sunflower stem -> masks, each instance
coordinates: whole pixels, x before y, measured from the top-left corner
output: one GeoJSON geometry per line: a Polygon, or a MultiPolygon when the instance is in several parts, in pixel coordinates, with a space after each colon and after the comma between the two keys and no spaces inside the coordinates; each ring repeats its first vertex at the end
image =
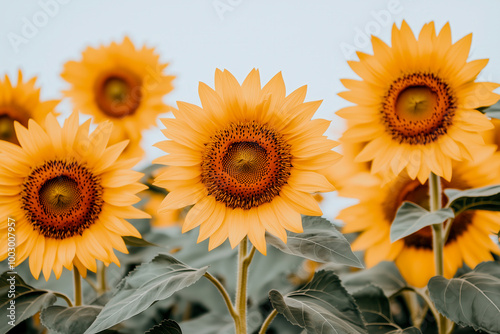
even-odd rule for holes
{"type": "Polygon", "coordinates": [[[214,284],[214,285],[218,290],[222,296],[225,302],[230,314],[235,322],[235,324],[238,320],[238,314],[234,308],[228,293],[220,281],[209,273],[207,271],[204,275],[208,280],[214,284]]]}
{"type": "Polygon", "coordinates": [[[237,282],[236,301],[235,303],[238,315],[238,320],[236,323],[236,334],[247,334],[247,322],[246,318],[247,298],[247,290],[248,268],[253,256],[255,252],[253,248],[247,258],[248,246],[248,240],[246,236],[241,242],[239,246],[238,259],[238,277],[237,282]]]}
{"type": "Polygon", "coordinates": [[[73,307],[73,304],[69,297],[62,293],[58,292],[52,292],[55,296],[59,297],[65,300],[65,301],[69,307],[73,307]]]}
{"type": "MultiPolygon", "coordinates": [[[[437,322],[439,321],[440,314],[437,310],[434,304],[430,298],[428,289],[426,288],[423,289],[411,288],[411,292],[412,291],[419,295],[424,301],[427,305],[437,322]]],[[[443,334],[445,333],[440,333],[443,334]]]]}
{"type": "Polygon", "coordinates": [[[265,320],[259,332],[259,334],[265,334],[267,329],[278,313],[276,309],[274,309],[268,316],[265,320]]]}
{"type": "Polygon", "coordinates": [[[98,293],[99,289],[96,283],[91,279],[88,276],[84,278],[84,279],[93,290],[97,293],[98,293]]]}
{"type": "Polygon", "coordinates": [[[104,294],[107,290],[106,275],[106,267],[103,262],[98,261],[97,266],[97,274],[98,290],[98,294],[100,295],[104,294]]]}
{"type": "MultiPolygon", "coordinates": [[[[443,250],[444,246],[443,229],[443,223],[442,223],[432,225],[433,247],[435,270],[436,276],[444,276],[444,267],[443,250]]],[[[439,176],[431,172],[429,179],[430,203],[430,211],[433,212],[442,208],[441,180],[439,176]]],[[[447,325],[446,318],[442,314],[438,313],[438,318],[436,319],[438,326],[438,334],[445,334],[447,330],[447,325]]]]}
{"type": "Polygon", "coordinates": [[[446,244],[446,242],[449,236],[451,229],[451,227],[453,223],[453,219],[452,218],[448,218],[445,223],[443,239],[443,243],[446,244]]]}
{"type": "Polygon", "coordinates": [[[407,306],[409,310],[411,321],[412,319],[412,324],[418,328],[417,324],[421,315],[422,310],[419,304],[418,300],[418,296],[414,293],[410,291],[402,291],[401,294],[406,303],[407,306]]]}
{"type": "Polygon", "coordinates": [[[74,306],[81,306],[82,304],[82,293],[81,280],[81,276],[76,266],[75,265],[73,269],[74,287],[74,306]]]}

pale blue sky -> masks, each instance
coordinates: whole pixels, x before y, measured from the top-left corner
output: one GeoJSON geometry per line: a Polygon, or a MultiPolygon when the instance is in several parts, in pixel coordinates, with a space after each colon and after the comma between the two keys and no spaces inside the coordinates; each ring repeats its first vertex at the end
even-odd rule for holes
{"type": "MultiPolygon", "coordinates": [[[[389,42],[392,23],[400,24],[404,18],[417,34],[424,23],[434,20],[439,30],[449,20],[454,42],[472,31],[473,41],[470,59],[490,58],[490,62],[480,76],[484,80],[500,82],[500,19],[500,2],[496,0],[483,1],[389,0],[314,1],[298,0],[174,0],[141,1],[119,0],[61,0],[15,1],[0,0],[0,74],[16,75],[18,69],[22,69],[27,77],[38,76],[43,99],[60,98],[59,91],[67,87],[59,75],[66,61],[80,58],[81,51],[88,45],[97,46],[129,35],[136,45],[145,44],[156,47],[162,61],[169,62],[168,72],[176,75],[175,90],[165,98],[166,103],[174,104],[178,100],[199,104],[197,92],[198,82],[202,81],[213,87],[214,68],[227,68],[241,81],[252,68],[259,68],[263,83],[282,70],[288,93],[305,84],[309,86],[306,100],[324,100],[316,117],[333,120],[329,135],[334,139],[340,136],[345,124],[333,113],[349,103],[335,95],[343,89],[339,78],[357,78],[345,61],[356,58],[351,49],[372,52],[365,32],[377,35],[385,41],[389,42]]],[[[147,150],[147,162],[163,153],[150,145],[164,139],[158,127],[145,133],[143,145],[147,150]]],[[[348,202],[336,200],[334,205],[328,205],[325,214],[330,218],[348,202]]],[[[67,101],[58,108],[65,116],[70,112],[71,105],[67,101]]]]}

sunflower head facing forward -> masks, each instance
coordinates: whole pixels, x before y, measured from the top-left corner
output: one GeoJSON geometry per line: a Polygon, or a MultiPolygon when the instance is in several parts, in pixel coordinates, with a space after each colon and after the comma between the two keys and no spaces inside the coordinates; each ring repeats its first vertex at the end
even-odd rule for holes
{"type": "Polygon", "coordinates": [[[138,146],[141,131],[155,125],[158,114],[170,111],[170,107],[163,102],[163,97],[173,89],[172,83],[174,76],[167,75],[163,72],[168,65],[159,61],[159,55],[151,48],[143,47],[139,49],[135,47],[129,38],[125,37],[121,43],[114,42],[109,45],[96,48],[89,47],[83,51],[81,60],[67,62],[61,75],[71,85],[70,89],[64,92],[66,96],[71,98],[76,110],[93,116],[96,122],[111,121],[115,126],[109,143],[113,144],[126,139],[131,142],[131,148],[127,148],[126,155],[131,156],[143,155],[143,151],[138,146]]]}
{"type": "Polygon", "coordinates": [[[286,242],[286,230],[302,232],[301,215],[322,215],[318,204],[310,193],[334,190],[323,174],[323,170],[337,161],[340,155],[330,150],[338,144],[322,135],[330,125],[328,121],[311,118],[320,105],[320,101],[304,102],[306,87],[301,87],[286,97],[285,86],[281,74],[277,74],[268,84],[261,88],[259,72],[253,69],[241,85],[230,72],[217,70],[215,76],[215,90],[200,82],[199,89],[202,107],[178,101],[179,109],[173,111],[175,119],[162,119],[166,129],[162,131],[169,140],[155,145],[169,154],[155,161],[171,166],[157,177],[155,184],[168,189],[169,193],[162,204],[161,210],[171,210],[194,204],[184,220],[183,232],[200,226],[199,242],[210,237],[209,248],[213,249],[221,244],[228,238],[234,248],[246,235],[261,253],[266,254],[265,231],[270,232],[286,242]]]}
{"type": "Polygon", "coordinates": [[[6,74],[4,80],[0,80],[0,140],[10,141],[15,144],[19,144],[15,131],[14,123],[17,122],[27,127],[29,119],[33,119],[38,122],[43,122],[47,114],[52,113],[57,114],[53,111],[59,102],[59,100],[40,101],[40,89],[35,87],[36,81],[36,77],[24,82],[22,72],[18,71],[17,85],[12,84],[10,79],[6,74]]]}
{"type": "MultiPolygon", "coordinates": [[[[85,278],[87,269],[96,272],[96,259],[106,264],[114,263],[120,265],[113,249],[128,253],[122,236],[140,237],[138,231],[124,218],[147,218],[149,215],[131,206],[139,200],[135,194],[147,187],[137,182],[143,174],[129,170],[137,161],[118,158],[128,143],[124,142],[109,146],[110,127],[103,123],[89,135],[90,120],[79,126],[78,114],[74,112],[61,128],[53,114],[47,116],[44,129],[34,121],[30,119],[28,129],[15,122],[16,132],[20,146],[0,141],[0,156],[3,162],[0,168],[0,212],[1,218],[0,233],[6,240],[8,218],[16,220],[16,266],[29,258],[29,266],[34,277],[38,279],[41,270],[47,280],[53,270],[58,279],[64,266],[71,271],[75,265],[85,278]]],[[[0,251],[0,261],[7,257],[7,244],[0,251]]]]}
{"type": "Polygon", "coordinates": [[[376,37],[372,37],[373,55],[358,52],[359,62],[348,62],[352,69],[361,77],[362,81],[343,79],[343,84],[349,90],[338,95],[357,105],[342,109],[337,113],[349,121],[350,125],[343,137],[343,141],[365,142],[366,146],[356,157],[357,161],[371,161],[372,172],[377,173],[389,166],[392,174],[397,175],[405,168],[411,179],[418,178],[422,184],[431,172],[450,180],[453,160],[474,160],[476,156],[483,157],[490,148],[485,145],[479,133],[492,128],[491,122],[477,108],[494,104],[499,96],[492,91],[500,85],[487,82],[475,82],[479,72],[487,65],[488,59],[467,61],[471,43],[471,34],[452,44],[450,27],[447,23],[437,35],[433,22],[424,25],[417,40],[404,20],[399,30],[394,24],[392,32],[392,46],[390,47],[376,37]]]}
{"type": "MultiPolygon", "coordinates": [[[[423,184],[410,178],[404,171],[390,182],[384,184],[382,178],[378,177],[379,183],[362,185],[354,183],[360,203],[341,211],[338,218],[345,222],[343,233],[360,232],[359,236],[352,244],[352,248],[357,251],[364,250],[366,266],[371,267],[384,260],[395,262],[403,276],[409,284],[418,287],[424,287],[430,278],[435,275],[431,227],[427,227],[391,244],[390,229],[399,207],[405,200],[429,209],[429,188],[428,181],[423,184]]],[[[500,254],[499,246],[490,238],[500,229],[499,213],[483,211],[466,211],[459,214],[453,221],[449,229],[449,234],[444,246],[444,277],[451,278],[464,263],[473,268],[481,262],[493,260],[492,253],[500,254]]],[[[495,154],[480,164],[453,163],[453,176],[449,182],[441,178],[442,189],[457,189],[461,190],[499,184],[498,171],[500,164],[500,156],[495,154]]],[[[353,198],[348,186],[339,193],[353,198]]],[[[442,198],[445,206],[448,199],[443,191],[442,198]]]]}

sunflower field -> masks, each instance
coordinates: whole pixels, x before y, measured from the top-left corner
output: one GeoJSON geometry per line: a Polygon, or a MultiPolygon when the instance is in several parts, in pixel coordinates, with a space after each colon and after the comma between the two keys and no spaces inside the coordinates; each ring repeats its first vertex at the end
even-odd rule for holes
{"type": "Polygon", "coordinates": [[[374,2],[364,30],[354,26],[354,33],[339,28],[336,35],[353,34],[353,43],[340,42],[335,54],[350,71],[338,76],[320,61],[331,56],[314,51],[312,38],[300,21],[320,26],[323,34],[316,42],[326,39],[326,17],[339,19],[338,26],[358,23],[353,7],[346,15],[340,1],[299,2],[255,6],[242,0],[195,1],[202,11],[172,0],[153,5],[112,1],[101,5],[65,0],[40,0],[20,22],[6,8],[4,25],[19,23],[5,34],[7,64],[18,64],[18,69],[1,65],[0,99],[0,333],[69,334],[357,334],[441,334],[500,333],[500,85],[492,74],[484,76],[488,62],[475,38],[484,43],[482,32],[496,33],[456,19],[485,9],[457,7],[448,18],[436,3],[436,14],[404,1],[374,2]],[[262,48],[250,49],[241,36],[229,41],[231,26],[246,37],[264,29],[262,48]],[[322,77],[324,89],[336,96],[316,99],[318,83],[294,79],[322,77]],[[276,10],[292,23],[285,34],[274,22],[276,10]],[[210,27],[193,19],[208,12],[219,21],[210,27]],[[60,66],[52,81],[37,74],[53,64],[60,66]],[[245,10],[262,12],[262,23],[255,17],[240,25],[245,10]],[[290,67],[286,54],[300,57],[304,67],[290,67]],[[162,15],[176,23],[176,29],[163,31],[162,15]],[[42,54],[56,43],[65,56],[42,54]],[[272,59],[272,69],[283,63],[287,70],[267,70],[263,58],[272,59]],[[158,33],[140,39],[142,24],[158,33]],[[222,35],[216,44],[208,47],[217,31],[222,35]],[[44,91],[58,91],[50,97],[44,91]]]}

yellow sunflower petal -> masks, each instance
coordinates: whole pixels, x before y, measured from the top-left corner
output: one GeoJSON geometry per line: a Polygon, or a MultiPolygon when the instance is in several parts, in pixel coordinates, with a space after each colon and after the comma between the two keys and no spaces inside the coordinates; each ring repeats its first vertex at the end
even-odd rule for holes
{"type": "Polygon", "coordinates": [[[428,174],[432,172],[448,180],[452,177],[450,167],[453,160],[473,160],[481,154],[476,146],[481,132],[491,127],[490,121],[476,109],[494,104],[500,97],[492,91],[499,86],[491,83],[474,82],[481,69],[486,65],[487,60],[467,61],[473,36],[469,34],[452,45],[450,24],[446,24],[437,36],[432,22],[423,27],[417,40],[407,23],[403,21],[400,29],[393,25],[391,48],[377,38],[372,38],[374,54],[358,53],[359,62],[348,62],[352,68],[363,80],[341,80],[348,91],[338,94],[356,105],[340,110],[339,115],[348,120],[348,127],[342,138],[343,142],[359,142],[365,147],[358,156],[357,162],[372,162],[372,173],[379,173],[388,165],[393,172],[386,175],[388,179],[398,174],[405,168],[411,178],[424,182],[428,179],[428,174]]]}
{"type": "Polygon", "coordinates": [[[169,211],[192,205],[184,223],[183,233],[200,225],[198,242],[210,237],[209,250],[219,246],[228,238],[233,248],[247,236],[261,253],[266,253],[265,232],[269,232],[286,241],[286,230],[302,232],[301,214],[322,215],[321,209],[311,193],[335,190],[324,175],[326,170],[340,159],[340,155],[330,150],[339,144],[327,138],[324,133],[328,128],[330,121],[311,119],[322,101],[305,102],[306,85],[287,96],[281,72],[277,74],[262,88],[258,70],[252,70],[241,85],[229,71],[215,70],[215,90],[202,83],[198,86],[202,108],[181,101],[174,113],[175,118],[161,119],[166,128],[162,131],[169,140],[155,144],[169,155],[154,160],[154,162],[174,166],[167,168],[156,177],[154,184],[170,191],[160,206],[160,211],[169,211]]]}

